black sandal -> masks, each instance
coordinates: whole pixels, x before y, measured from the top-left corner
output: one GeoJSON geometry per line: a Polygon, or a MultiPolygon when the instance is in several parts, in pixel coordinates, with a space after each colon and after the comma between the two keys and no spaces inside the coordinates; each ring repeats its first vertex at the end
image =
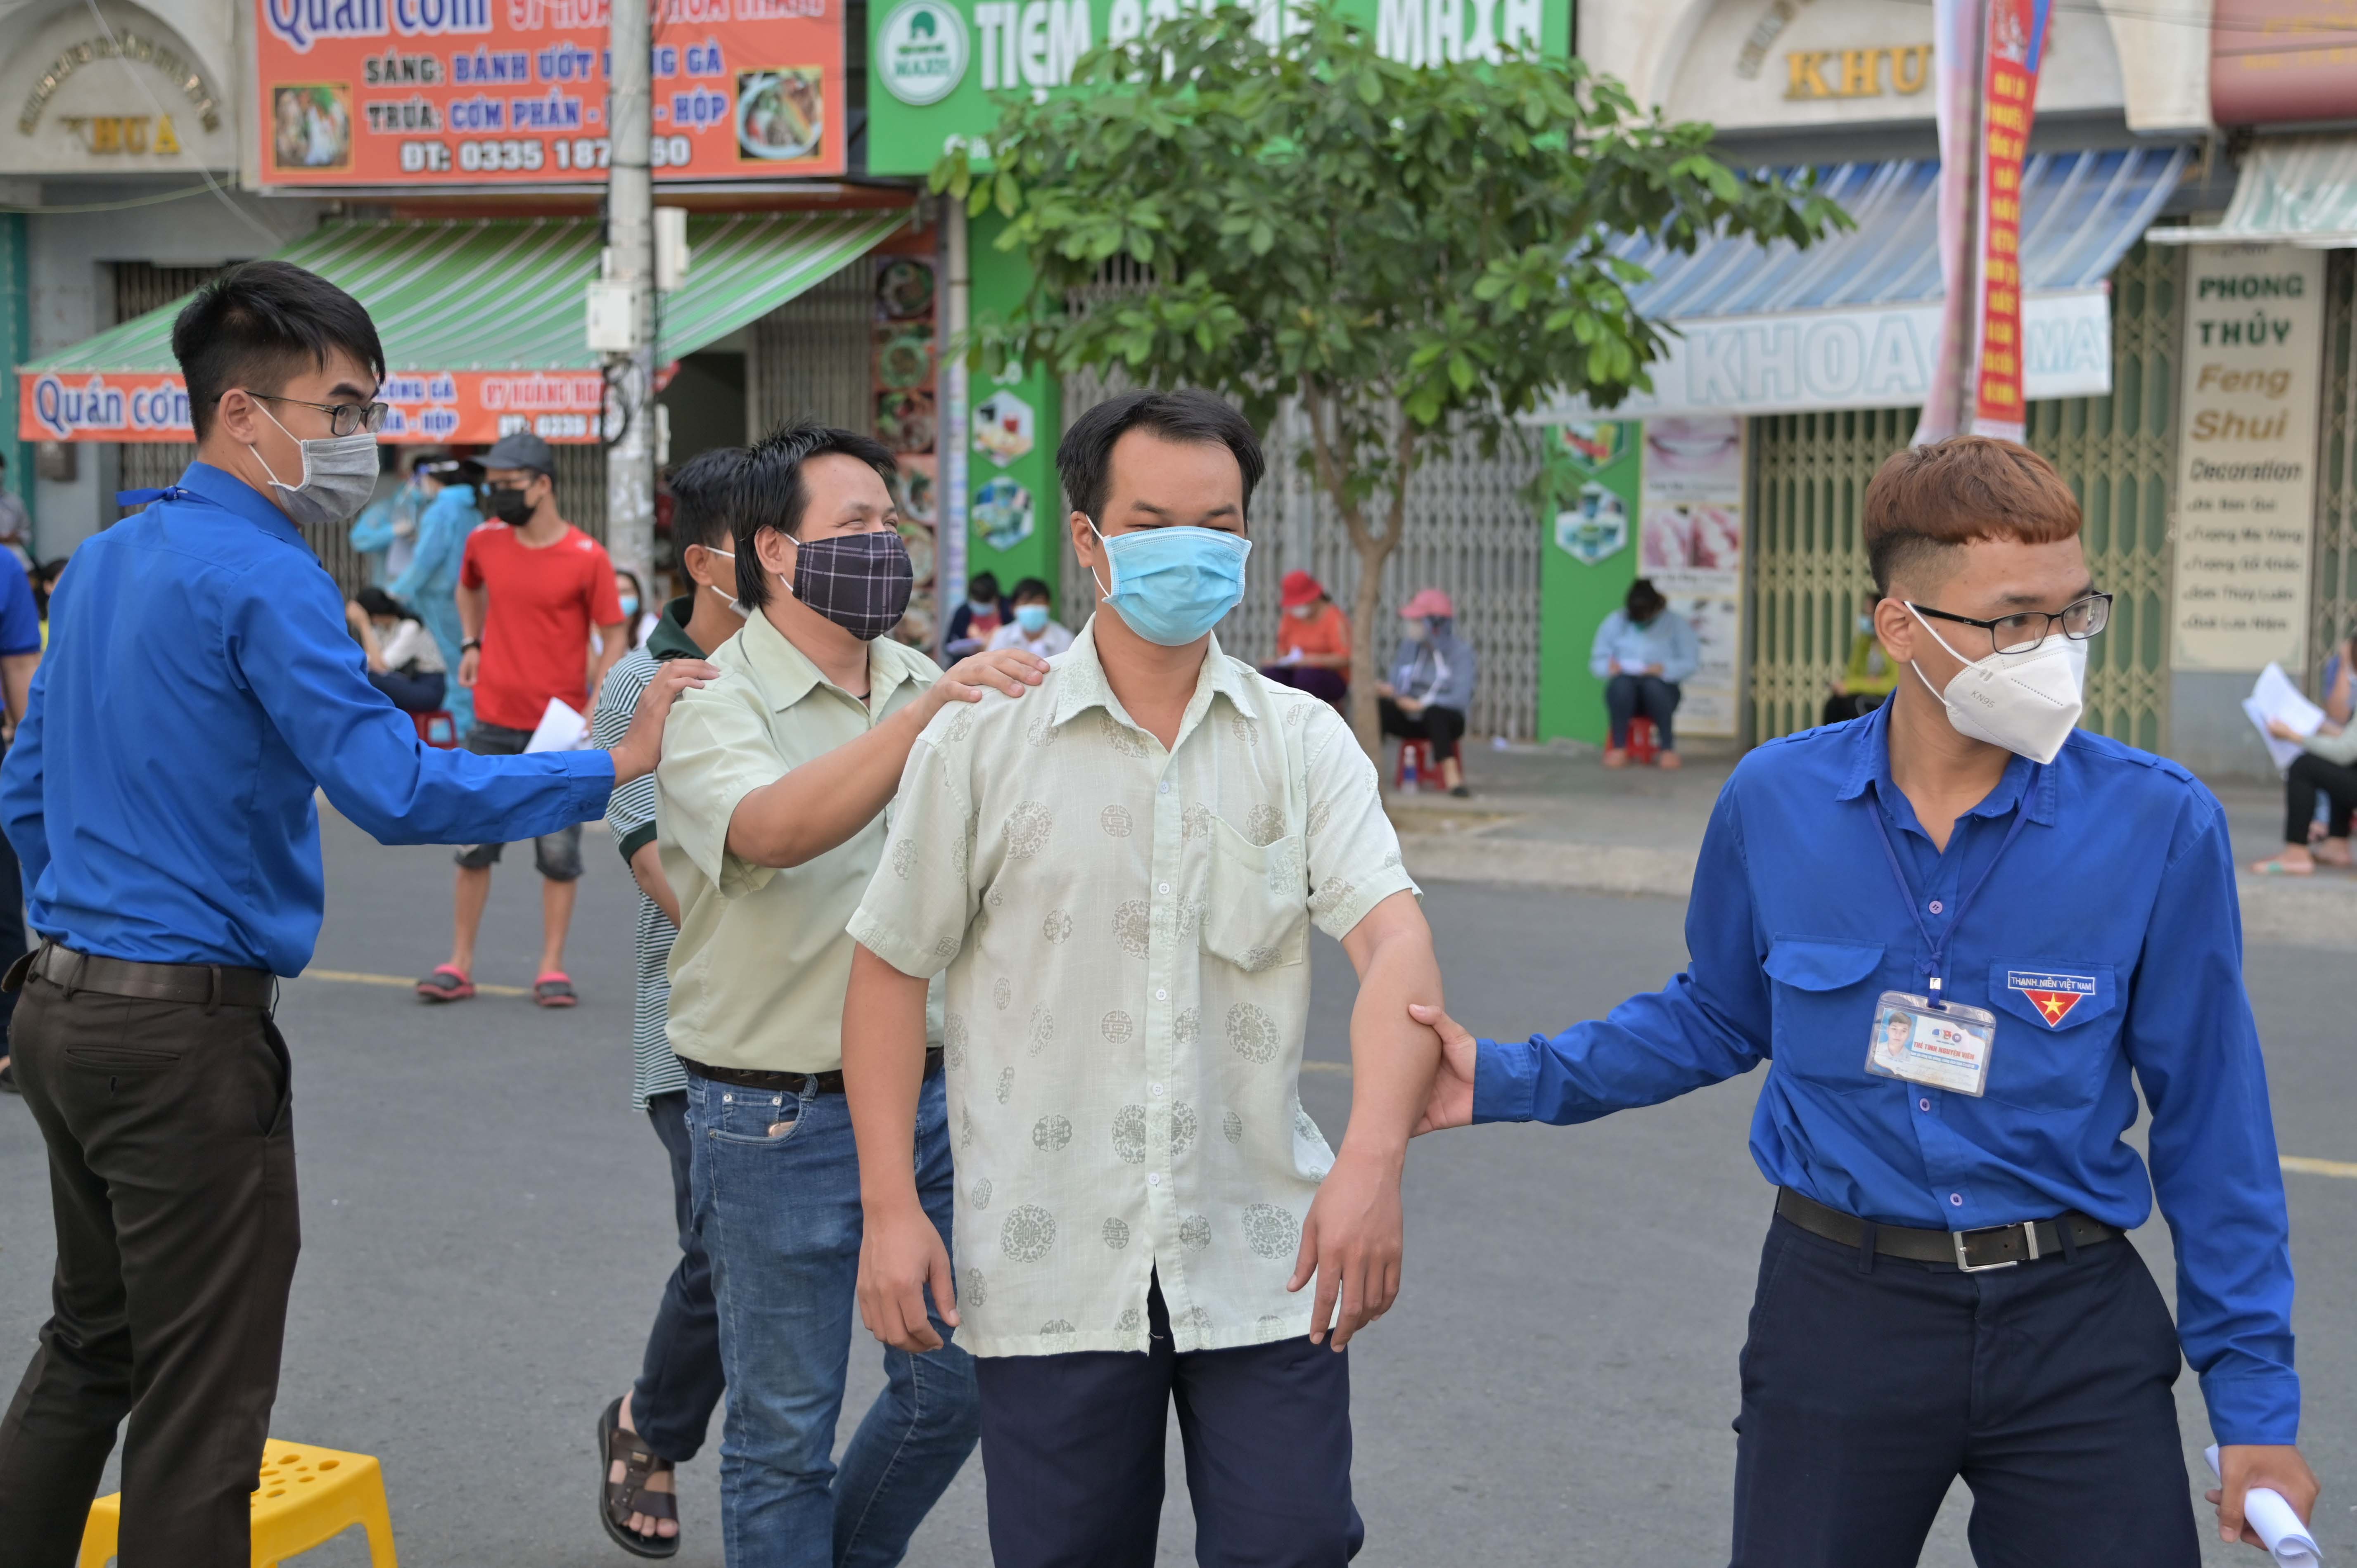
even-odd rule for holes
{"type": "Polygon", "coordinates": [[[674,1493],[647,1490],[644,1483],[657,1471],[672,1471],[672,1464],[658,1457],[635,1434],[621,1429],[619,1420],[621,1400],[617,1397],[597,1422],[597,1446],[602,1457],[599,1477],[599,1519],[608,1535],[625,1551],[642,1558],[667,1558],[676,1555],[680,1537],[641,1536],[629,1528],[627,1521],[633,1513],[655,1519],[678,1519],[674,1493]],[[625,1476],[619,1483],[610,1481],[611,1466],[618,1461],[624,1465],[625,1476]]]}

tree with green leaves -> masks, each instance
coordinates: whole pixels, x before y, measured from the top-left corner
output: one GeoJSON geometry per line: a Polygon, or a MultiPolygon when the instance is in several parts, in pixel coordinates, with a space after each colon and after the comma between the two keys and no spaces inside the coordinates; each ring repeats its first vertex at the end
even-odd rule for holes
{"type": "Polygon", "coordinates": [[[1493,455],[1522,415],[1562,393],[1608,410],[1646,380],[1663,338],[1629,302],[1644,271],[1609,253],[1622,235],[1648,233],[1684,252],[1717,233],[1805,244],[1847,219],[1806,181],[1737,175],[1708,154],[1711,127],[1641,113],[1622,85],[1574,61],[1521,56],[1412,68],[1382,58],[1367,30],[1321,6],[1281,38],[1244,7],[1225,6],[1167,20],[1144,39],[1096,49],[1075,68],[1075,91],[1038,102],[1011,96],[985,148],[954,147],[931,172],[931,186],[1008,220],[998,243],[1028,258],[1032,285],[1013,313],[977,323],[971,349],[990,368],[1033,361],[1054,372],[1115,365],[1146,385],[1200,385],[1233,398],[1265,429],[1284,398],[1298,397],[1312,435],[1305,460],[1346,526],[1359,561],[1351,677],[1354,729],[1375,750],[1375,620],[1384,564],[1403,538],[1409,485],[1420,464],[1466,440],[1493,455]],[[1151,269],[1152,287],[1083,314],[1067,312],[1067,295],[1122,255],[1151,269]]]}

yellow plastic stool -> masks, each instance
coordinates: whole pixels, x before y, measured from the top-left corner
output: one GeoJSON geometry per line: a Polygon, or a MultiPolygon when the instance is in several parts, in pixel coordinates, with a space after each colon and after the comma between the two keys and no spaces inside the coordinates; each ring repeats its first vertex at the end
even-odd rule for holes
{"type": "MultiPolygon", "coordinates": [[[[267,1446],[251,1506],[252,1568],[275,1568],[281,1559],[317,1546],[356,1523],[366,1527],[372,1568],[398,1568],[381,1467],[373,1456],[273,1439],[267,1446]]],[[[120,1529],[121,1493],[100,1498],[92,1506],[80,1558],[80,1568],[102,1568],[116,1552],[120,1529]]]]}

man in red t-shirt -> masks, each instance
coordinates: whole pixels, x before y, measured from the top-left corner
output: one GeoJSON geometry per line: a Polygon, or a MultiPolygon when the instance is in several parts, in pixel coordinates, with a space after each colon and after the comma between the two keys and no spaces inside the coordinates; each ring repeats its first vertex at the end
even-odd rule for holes
{"type": "MultiPolygon", "coordinates": [[[[553,480],[554,456],[546,442],[526,432],[502,437],[483,458],[489,521],[468,538],[456,597],[464,639],[457,681],[474,693],[475,723],[464,744],[483,755],[520,755],[554,699],[583,714],[608,670],[630,646],[608,552],[558,515],[553,480]],[[592,628],[601,639],[597,655],[589,653],[592,628]]],[[[573,1006],[578,997],[562,967],[581,866],[579,824],[534,840],[534,862],[544,879],[544,946],[533,993],[540,1006],[573,1006]]],[[[417,983],[418,993],[430,1001],[447,1002],[472,996],[475,946],[501,843],[467,845],[457,857],[456,933],[450,960],[417,983]]]]}

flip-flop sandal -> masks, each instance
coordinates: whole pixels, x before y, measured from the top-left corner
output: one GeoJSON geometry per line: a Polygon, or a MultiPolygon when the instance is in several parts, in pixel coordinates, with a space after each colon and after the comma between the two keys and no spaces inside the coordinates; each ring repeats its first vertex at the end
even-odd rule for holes
{"type": "Polygon", "coordinates": [[[2306,876],[2313,874],[2313,867],[2302,868],[2288,865],[2278,857],[2254,864],[2249,869],[2253,874],[2265,876],[2279,875],[2306,876]]]}
{"type": "Polygon", "coordinates": [[[597,1421],[597,1449],[602,1456],[599,1470],[599,1518],[607,1534],[623,1550],[641,1558],[660,1559],[676,1556],[680,1537],[641,1536],[629,1529],[627,1521],[632,1514],[677,1520],[675,1493],[646,1489],[646,1481],[657,1471],[671,1471],[674,1466],[653,1454],[635,1434],[620,1429],[619,1419],[621,1399],[616,1398],[597,1421]],[[619,1461],[625,1466],[624,1478],[619,1483],[609,1480],[612,1466],[619,1461]]]}
{"type": "Polygon", "coordinates": [[[415,989],[420,997],[430,1002],[442,1003],[468,999],[476,995],[476,987],[468,975],[452,965],[443,963],[417,983],[415,989]]]}
{"type": "Polygon", "coordinates": [[[533,986],[533,999],[538,1006],[552,1008],[568,1008],[577,1004],[578,997],[568,977],[561,972],[551,972],[539,976],[533,986]]]}

